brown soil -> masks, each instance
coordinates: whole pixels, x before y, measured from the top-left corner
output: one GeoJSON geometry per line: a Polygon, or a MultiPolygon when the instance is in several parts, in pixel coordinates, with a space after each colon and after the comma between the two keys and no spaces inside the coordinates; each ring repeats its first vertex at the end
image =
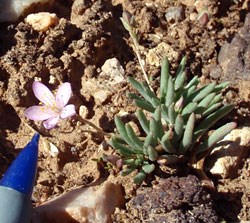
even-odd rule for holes
{"type": "MultiPolygon", "coordinates": [[[[71,102],[75,104],[78,111],[81,106],[88,108],[85,117],[111,134],[114,130],[114,115],[118,113],[122,114],[135,112],[135,107],[126,96],[125,92],[131,91],[131,87],[126,81],[126,76],[132,76],[138,79],[143,78],[138,62],[132,48],[132,42],[120,21],[123,10],[127,10],[134,15],[137,23],[143,57],[147,55],[149,49],[156,47],[161,42],[168,43],[179,56],[170,60],[173,71],[176,67],[182,56],[187,55],[188,60],[187,69],[189,79],[198,74],[204,83],[215,81],[220,82],[226,80],[231,81],[231,85],[225,94],[225,101],[235,104],[235,110],[227,117],[221,123],[231,120],[237,121],[238,125],[250,125],[249,108],[249,99],[250,95],[249,84],[250,78],[240,73],[236,76],[226,74],[218,60],[218,56],[221,48],[226,42],[230,43],[243,26],[248,11],[249,1],[241,1],[217,0],[209,1],[208,8],[210,15],[208,24],[202,24],[197,20],[189,19],[198,12],[195,7],[189,4],[187,0],[164,1],[158,0],[140,0],[136,1],[120,0],[60,1],[44,6],[44,10],[56,13],[60,19],[57,25],[44,33],[36,31],[21,18],[17,23],[0,23],[0,165],[0,174],[2,175],[18,153],[28,143],[35,130],[41,134],[37,181],[34,190],[34,205],[38,205],[43,202],[75,187],[88,185],[103,174],[94,159],[98,159],[104,153],[114,153],[101,135],[88,133],[89,127],[80,123],[76,118],[60,121],[58,127],[49,131],[43,128],[40,122],[33,122],[25,119],[23,113],[26,108],[39,102],[33,95],[31,87],[35,77],[54,90],[61,83],[67,81],[72,84],[73,94],[71,102]],[[105,61],[114,57],[119,60],[125,71],[124,80],[114,84],[111,76],[101,75],[101,68],[105,61]],[[179,21],[166,20],[165,15],[167,9],[172,6],[182,7],[184,15],[179,21]],[[48,142],[53,143],[59,150],[59,154],[55,157],[51,156],[48,142]]],[[[250,177],[250,156],[241,165],[236,178],[215,181],[217,192],[211,193],[214,201],[214,209],[220,220],[235,221],[250,221],[250,177]]],[[[112,180],[123,184],[128,200],[135,196],[136,188],[132,183],[131,177],[120,177],[115,170],[108,173],[118,177],[111,177],[112,180]]],[[[157,85],[159,77],[160,67],[147,64],[147,72],[157,85]]],[[[250,42],[246,41],[245,54],[250,53],[250,42]]],[[[183,214],[184,220],[175,222],[206,222],[204,221],[188,221],[183,214]]],[[[32,12],[41,11],[41,7],[33,7],[32,12]]],[[[143,222],[138,219],[132,222],[143,222]]]]}

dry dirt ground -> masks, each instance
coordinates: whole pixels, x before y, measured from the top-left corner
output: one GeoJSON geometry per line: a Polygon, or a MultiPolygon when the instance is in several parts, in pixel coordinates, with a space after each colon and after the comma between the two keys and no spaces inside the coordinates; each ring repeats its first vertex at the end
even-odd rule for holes
{"type": "MultiPolygon", "coordinates": [[[[163,42],[170,45],[175,54],[170,59],[172,71],[176,68],[182,56],[187,55],[187,68],[189,79],[196,75],[200,76],[203,83],[230,81],[230,86],[225,93],[225,102],[235,103],[235,110],[220,123],[230,120],[236,121],[239,126],[249,125],[250,69],[249,63],[250,39],[248,35],[238,56],[238,62],[232,67],[223,67],[223,62],[231,56],[232,51],[224,51],[224,55],[219,52],[226,42],[230,43],[244,25],[249,9],[249,1],[211,0],[208,5],[209,21],[203,22],[195,19],[199,10],[189,0],[140,0],[136,1],[124,0],[58,0],[49,4],[31,8],[29,12],[49,11],[57,14],[60,19],[58,24],[45,32],[37,32],[24,21],[25,15],[16,23],[0,23],[0,174],[2,175],[23,146],[28,142],[36,130],[41,134],[37,181],[33,194],[34,206],[75,187],[88,185],[100,177],[123,184],[128,201],[143,190],[150,190],[151,183],[138,189],[132,184],[131,177],[120,177],[116,170],[107,171],[93,159],[98,159],[104,153],[115,153],[104,141],[102,136],[87,132],[92,129],[75,118],[61,121],[57,128],[49,131],[43,128],[40,122],[33,122],[25,119],[23,113],[26,108],[38,103],[32,92],[31,85],[35,78],[39,78],[54,91],[60,83],[67,81],[72,84],[73,94],[71,100],[84,117],[101,127],[105,131],[110,133],[114,131],[114,114],[129,114],[136,109],[125,93],[132,90],[125,77],[132,76],[138,79],[143,78],[138,62],[132,48],[132,42],[122,25],[120,19],[123,9],[134,15],[138,26],[142,56],[144,59],[150,50],[163,42]],[[109,74],[102,74],[101,68],[105,61],[111,58],[117,58],[126,72],[117,84],[109,74]],[[182,11],[178,18],[166,18],[166,11],[174,5],[182,11]],[[58,154],[50,154],[51,143],[60,150],[58,154]],[[233,69],[241,71],[235,73],[233,69]]],[[[233,222],[250,220],[250,158],[248,157],[241,165],[237,175],[230,179],[213,179],[216,186],[217,192],[208,192],[210,197],[201,201],[213,210],[196,215],[207,215],[207,221],[200,218],[191,218],[187,215],[172,214],[172,222],[214,222],[224,220],[233,222]]],[[[126,218],[131,222],[151,222],[136,217],[128,204],[126,208],[115,215],[114,222],[124,222],[126,218]]],[[[147,69],[156,89],[159,78],[159,67],[148,58],[147,69]]],[[[190,172],[181,173],[173,172],[171,177],[187,176],[190,172]]],[[[184,202],[183,210],[188,210],[193,205],[185,206],[191,201],[188,197],[184,202]]],[[[183,184],[184,178],[178,183],[174,177],[168,184],[183,184]]],[[[187,180],[196,184],[198,180],[190,176],[187,180]]],[[[163,176],[159,175],[154,179],[158,185],[163,176]]],[[[198,186],[199,196],[203,199],[203,190],[198,186]]],[[[155,222],[162,222],[159,217],[155,222]]],[[[132,199],[132,205],[137,201],[132,199]]],[[[174,205],[169,208],[174,211],[174,205]]]]}

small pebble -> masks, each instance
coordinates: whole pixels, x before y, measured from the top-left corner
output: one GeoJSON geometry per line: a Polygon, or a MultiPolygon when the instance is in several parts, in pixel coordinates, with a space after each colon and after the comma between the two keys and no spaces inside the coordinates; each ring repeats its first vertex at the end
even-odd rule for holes
{"type": "Polygon", "coordinates": [[[58,24],[59,19],[58,18],[56,14],[52,13],[44,12],[39,12],[41,13],[36,13],[28,15],[26,18],[26,22],[33,27],[34,30],[39,31],[46,32],[49,28],[58,24]]]}
{"type": "Polygon", "coordinates": [[[183,7],[171,7],[167,9],[167,11],[165,15],[166,20],[170,23],[179,22],[183,20],[184,20],[185,16],[184,15],[184,11],[183,7]]]}
{"type": "Polygon", "coordinates": [[[209,21],[209,15],[207,11],[202,11],[204,12],[201,12],[197,19],[202,26],[206,26],[209,21]]]}
{"type": "Polygon", "coordinates": [[[163,58],[166,57],[170,60],[168,61],[175,61],[178,59],[179,55],[179,53],[173,49],[170,45],[164,42],[161,43],[156,46],[156,47],[149,50],[146,56],[146,60],[147,64],[149,64],[153,66],[159,67],[163,58]]]}

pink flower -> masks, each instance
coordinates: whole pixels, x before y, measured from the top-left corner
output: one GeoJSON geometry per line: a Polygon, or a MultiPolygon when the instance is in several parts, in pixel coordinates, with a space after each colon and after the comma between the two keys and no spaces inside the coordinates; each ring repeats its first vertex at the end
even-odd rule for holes
{"type": "Polygon", "coordinates": [[[40,101],[42,105],[33,106],[26,109],[24,114],[28,118],[32,120],[40,121],[44,121],[43,126],[47,129],[51,129],[56,126],[60,118],[63,119],[70,117],[76,114],[75,107],[72,103],[68,105],[67,104],[71,96],[72,91],[71,88],[71,84],[66,82],[60,85],[55,96],[53,94],[45,85],[38,81],[34,81],[32,87],[34,94],[40,101]]]}

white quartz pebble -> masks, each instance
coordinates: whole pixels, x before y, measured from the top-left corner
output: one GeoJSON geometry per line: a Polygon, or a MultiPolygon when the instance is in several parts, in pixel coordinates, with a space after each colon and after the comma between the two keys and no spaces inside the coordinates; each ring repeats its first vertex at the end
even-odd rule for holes
{"type": "Polygon", "coordinates": [[[44,3],[48,1],[49,0],[0,0],[0,22],[13,22],[17,20],[28,7],[35,3],[44,3]]]}

